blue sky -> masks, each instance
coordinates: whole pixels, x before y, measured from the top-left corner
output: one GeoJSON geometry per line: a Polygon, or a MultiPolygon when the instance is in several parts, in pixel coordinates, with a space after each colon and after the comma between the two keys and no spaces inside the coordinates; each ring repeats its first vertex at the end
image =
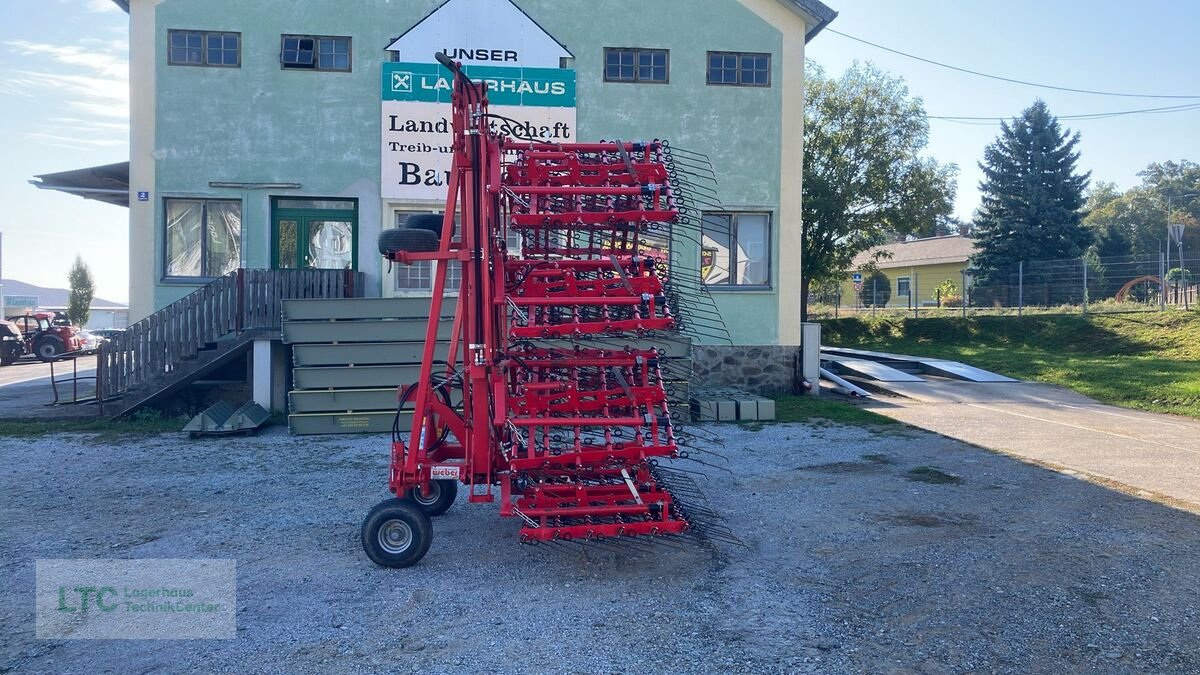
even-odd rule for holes
{"type": "MultiPolygon", "coordinates": [[[[127,160],[128,156],[127,17],[109,0],[0,0],[0,135],[5,161],[0,162],[0,199],[11,205],[2,219],[4,277],[47,286],[66,286],[66,273],[76,252],[82,254],[96,273],[99,295],[115,301],[128,298],[127,210],[35,188],[26,183],[33,175],[127,160]]],[[[1200,57],[1196,53],[1195,30],[1200,24],[1200,2],[1173,0],[1118,1],[946,0],[827,0],[840,14],[833,29],[893,48],[970,69],[1061,86],[1119,92],[1200,95],[1200,57]]],[[[1012,117],[1040,96],[1060,115],[1127,110],[1184,103],[1179,101],[1070,94],[987,80],[903,58],[826,31],[809,44],[808,56],[835,76],[855,60],[868,60],[906,80],[912,93],[923,98],[928,114],[1012,117]]],[[[1186,158],[1200,162],[1200,110],[1183,113],[1133,116],[1067,123],[1082,133],[1080,166],[1098,180],[1114,181],[1124,189],[1139,182],[1135,174],[1150,162],[1186,158]]],[[[929,153],[941,161],[959,164],[961,172],[956,214],[968,219],[978,203],[979,159],[999,126],[932,121],[929,153]]]]}
{"type": "MultiPolygon", "coordinates": [[[[1200,96],[1200,56],[1195,34],[1200,25],[1200,2],[1189,0],[1146,0],[1136,3],[1114,0],[989,0],[826,0],[840,15],[829,27],[853,36],[928,59],[1014,79],[1097,91],[1200,96]]],[[[825,32],[808,44],[807,58],[822,65],[830,76],[839,74],[855,60],[867,60],[905,79],[912,94],[923,98],[927,114],[947,116],[1013,117],[1040,96],[1057,116],[1131,110],[1200,102],[1200,98],[1183,100],[1113,97],[1067,93],[990,80],[929,65],[825,32]]],[[[1126,189],[1140,182],[1136,174],[1151,162],[1185,158],[1200,162],[1200,109],[1172,114],[1134,115],[1097,120],[1064,120],[1064,125],[1081,133],[1079,166],[1096,180],[1111,181],[1126,189]]],[[[967,220],[979,204],[977,161],[999,132],[999,123],[968,124],[931,120],[929,154],[941,161],[957,163],[961,169],[956,214],[967,220]]]]}
{"type": "Polygon", "coordinates": [[[128,160],[127,16],[109,0],[0,0],[0,153],[0,199],[10,205],[1,220],[4,277],[44,286],[66,287],[68,270],[77,252],[89,263],[97,279],[97,295],[113,301],[128,299],[128,210],[36,188],[27,183],[35,175],[128,160]]]}

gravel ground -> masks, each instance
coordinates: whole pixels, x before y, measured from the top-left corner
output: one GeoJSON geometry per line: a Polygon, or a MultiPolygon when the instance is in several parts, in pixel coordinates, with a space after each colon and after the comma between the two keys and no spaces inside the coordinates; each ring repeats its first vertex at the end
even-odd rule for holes
{"type": "Polygon", "coordinates": [[[357,529],[366,510],[385,497],[386,439],[374,437],[293,438],[276,429],[254,438],[196,441],[172,434],[123,444],[112,438],[65,435],[43,440],[0,439],[3,536],[0,541],[0,672],[660,672],[1196,672],[1199,668],[1200,525],[1197,517],[920,431],[875,431],[831,425],[769,425],[758,430],[726,424],[710,428],[725,438],[729,472],[711,470],[701,485],[747,546],[716,557],[698,548],[623,555],[576,547],[559,552],[517,545],[516,522],[498,519],[495,506],[460,503],[436,521],[434,547],[418,566],[405,570],[378,569],[360,552],[357,529]],[[34,638],[33,593],[35,558],[235,558],[238,566],[238,637],[223,641],[47,641],[34,638]]]}

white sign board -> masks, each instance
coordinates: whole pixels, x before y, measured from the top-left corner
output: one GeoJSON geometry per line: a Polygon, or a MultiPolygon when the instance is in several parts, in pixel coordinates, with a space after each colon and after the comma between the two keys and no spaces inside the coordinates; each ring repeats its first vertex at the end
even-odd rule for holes
{"type": "Polygon", "coordinates": [[[562,142],[576,141],[575,70],[560,68],[561,59],[573,55],[509,0],[450,0],[387,47],[400,54],[402,61],[383,63],[381,87],[382,113],[381,195],[385,200],[444,201],[452,159],[451,97],[453,80],[450,72],[435,61],[434,54],[442,51],[463,64],[468,77],[488,83],[489,112],[514,121],[492,120],[493,130],[510,136],[562,142]]]}
{"type": "Polygon", "coordinates": [[[572,54],[510,0],[449,0],[394,41],[386,50],[399,53],[399,61],[432,63],[436,52],[444,52],[464,65],[511,65],[542,68],[560,68],[562,58],[571,58],[572,54]]]}

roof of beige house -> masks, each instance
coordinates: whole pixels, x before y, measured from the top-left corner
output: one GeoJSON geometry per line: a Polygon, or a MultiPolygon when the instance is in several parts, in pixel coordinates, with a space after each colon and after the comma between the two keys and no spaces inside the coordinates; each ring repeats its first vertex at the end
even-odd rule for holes
{"type": "Polygon", "coordinates": [[[881,258],[875,263],[880,269],[966,262],[975,251],[976,244],[974,239],[958,235],[952,235],[919,239],[898,243],[887,244],[870,249],[856,256],[851,265],[851,269],[856,269],[873,259],[874,253],[884,249],[893,255],[889,258],[881,258]]]}

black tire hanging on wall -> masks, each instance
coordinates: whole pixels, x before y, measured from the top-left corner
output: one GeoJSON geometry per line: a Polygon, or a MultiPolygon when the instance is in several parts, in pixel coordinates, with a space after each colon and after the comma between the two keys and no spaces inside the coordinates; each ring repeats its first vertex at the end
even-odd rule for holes
{"type": "Polygon", "coordinates": [[[426,229],[415,229],[402,228],[383,230],[378,237],[378,248],[381,255],[390,258],[394,253],[402,251],[413,252],[434,252],[438,250],[440,244],[438,235],[426,229]]]}
{"type": "Polygon", "coordinates": [[[409,216],[405,221],[403,227],[406,229],[421,229],[433,232],[440,237],[442,230],[444,216],[440,214],[415,214],[409,216]]]}

